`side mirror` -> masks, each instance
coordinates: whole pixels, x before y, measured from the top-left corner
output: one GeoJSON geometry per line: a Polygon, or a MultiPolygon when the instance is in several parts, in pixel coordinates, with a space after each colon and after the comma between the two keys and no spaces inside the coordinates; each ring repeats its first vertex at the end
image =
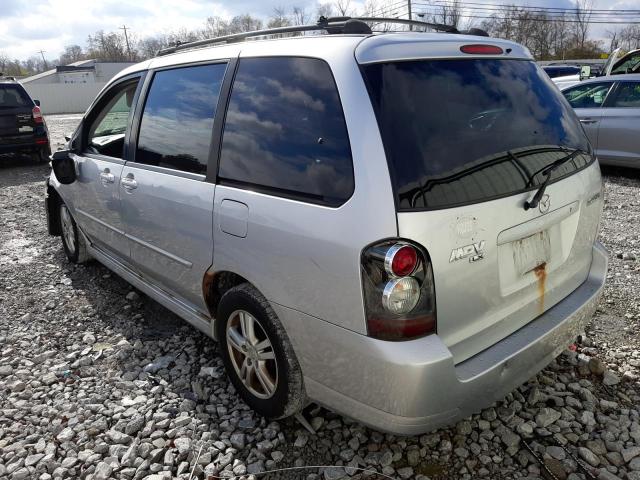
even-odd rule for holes
{"type": "Polygon", "coordinates": [[[65,133],[64,136],[65,141],[69,142],[71,139],[71,134],[69,133],[65,133]]]}
{"type": "Polygon", "coordinates": [[[34,104],[39,107],[41,104],[40,100],[34,100],[34,104]]]}
{"type": "Polygon", "coordinates": [[[581,65],[580,76],[580,80],[582,80],[587,79],[591,77],[591,66],[589,65],[583,65],[582,67],[581,65]]]}
{"type": "Polygon", "coordinates": [[[75,161],[69,156],[72,152],[68,150],[63,150],[54,153],[51,158],[52,167],[55,175],[59,182],[63,184],[72,184],[76,179],[75,161]]]}

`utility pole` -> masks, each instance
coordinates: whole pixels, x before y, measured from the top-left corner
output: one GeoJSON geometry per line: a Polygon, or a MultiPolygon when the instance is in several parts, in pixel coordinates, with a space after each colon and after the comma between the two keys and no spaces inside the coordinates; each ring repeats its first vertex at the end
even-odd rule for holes
{"type": "MultiPolygon", "coordinates": [[[[411,0],[407,0],[408,2],[408,14],[409,20],[412,20],[412,7],[411,0]]],[[[413,25],[409,25],[410,32],[411,31],[413,30],[413,25]]]]}
{"type": "Polygon", "coordinates": [[[127,33],[127,29],[126,25],[122,25],[124,26],[119,28],[123,30],[124,30],[125,39],[126,43],[129,60],[132,60],[131,51],[127,33]]]}
{"type": "Polygon", "coordinates": [[[45,71],[48,70],[48,66],[46,60],[44,56],[45,51],[41,50],[37,53],[40,53],[42,57],[44,65],[44,69],[45,71]]]}

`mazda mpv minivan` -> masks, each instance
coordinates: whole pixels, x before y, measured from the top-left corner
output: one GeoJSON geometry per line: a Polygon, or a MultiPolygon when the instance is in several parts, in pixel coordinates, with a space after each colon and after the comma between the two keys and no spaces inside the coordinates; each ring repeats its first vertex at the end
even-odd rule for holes
{"type": "Polygon", "coordinates": [[[607,254],[596,240],[603,201],[601,175],[592,150],[571,107],[522,45],[484,36],[422,32],[372,33],[352,19],[324,34],[241,42],[243,35],[184,45],[123,71],[95,98],[65,151],[54,153],[46,200],[50,234],[59,235],[70,262],[95,259],[217,341],[227,373],[244,401],[263,416],[278,418],[296,414],[311,400],[383,431],[414,435],[450,423],[492,404],[543,368],[581,333],[594,312],[606,276],[607,254]]]}

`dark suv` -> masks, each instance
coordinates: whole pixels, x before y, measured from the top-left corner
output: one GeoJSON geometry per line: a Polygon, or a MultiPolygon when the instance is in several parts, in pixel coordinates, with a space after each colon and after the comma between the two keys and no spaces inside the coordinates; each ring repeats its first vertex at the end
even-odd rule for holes
{"type": "Polygon", "coordinates": [[[47,161],[50,154],[50,147],[47,128],[37,100],[32,100],[24,88],[12,77],[4,77],[0,76],[0,154],[7,153],[28,153],[37,161],[47,161]]]}

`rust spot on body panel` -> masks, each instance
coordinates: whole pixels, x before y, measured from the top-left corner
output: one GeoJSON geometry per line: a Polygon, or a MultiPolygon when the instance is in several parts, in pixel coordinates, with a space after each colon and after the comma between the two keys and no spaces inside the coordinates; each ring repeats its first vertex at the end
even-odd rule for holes
{"type": "Polygon", "coordinates": [[[539,302],[539,313],[543,313],[544,311],[546,284],[547,273],[546,270],[546,263],[542,263],[534,269],[534,273],[537,279],[537,283],[539,302]]]}

